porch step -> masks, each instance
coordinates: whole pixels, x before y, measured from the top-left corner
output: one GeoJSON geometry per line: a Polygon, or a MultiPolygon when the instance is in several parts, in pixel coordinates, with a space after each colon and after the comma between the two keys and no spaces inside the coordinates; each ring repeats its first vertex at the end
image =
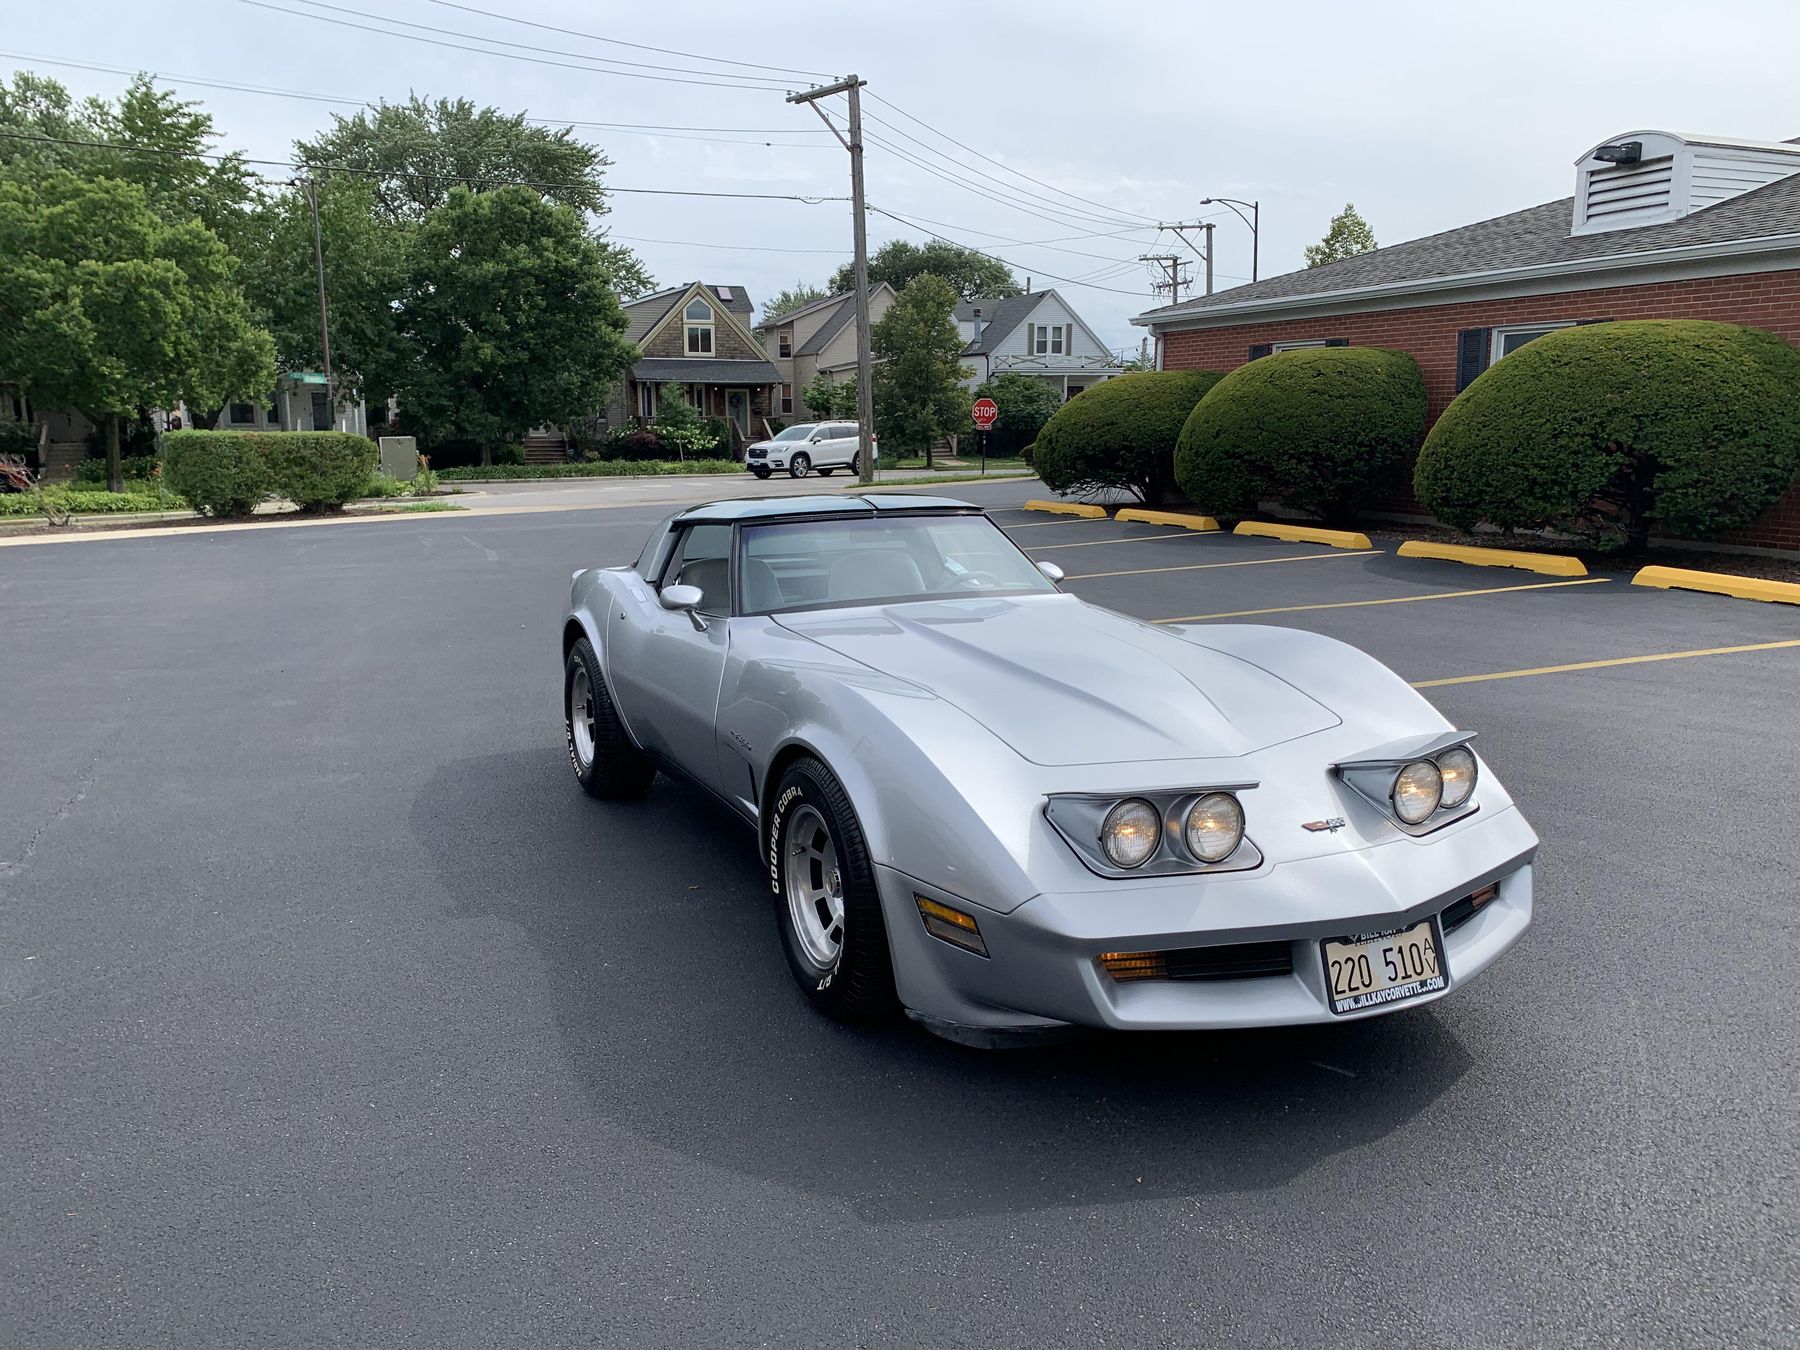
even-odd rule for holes
{"type": "Polygon", "coordinates": [[[74,479],[78,467],[87,456],[87,447],[83,441],[51,441],[45,448],[43,461],[44,477],[47,481],[65,482],[74,479]]]}
{"type": "Polygon", "coordinates": [[[536,442],[528,441],[523,445],[524,462],[528,464],[556,464],[564,462],[567,458],[565,449],[560,442],[536,442]]]}

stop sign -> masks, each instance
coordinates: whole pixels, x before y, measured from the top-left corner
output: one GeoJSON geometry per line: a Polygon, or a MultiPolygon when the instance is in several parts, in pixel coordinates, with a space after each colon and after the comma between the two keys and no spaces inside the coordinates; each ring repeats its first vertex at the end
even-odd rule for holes
{"type": "Polygon", "coordinates": [[[971,409],[972,420],[978,429],[984,431],[989,430],[998,419],[999,411],[997,404],[990,398],[983,397],[974,402],[971,409]]]}

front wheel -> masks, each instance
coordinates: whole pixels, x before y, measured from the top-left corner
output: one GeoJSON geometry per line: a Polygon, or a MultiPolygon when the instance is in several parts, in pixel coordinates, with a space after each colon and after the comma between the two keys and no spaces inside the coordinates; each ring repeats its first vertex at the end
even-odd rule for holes
{"type": "Polygon", "coordinates": [[[831,476],[835,469],[822,467],[817,470],[820,477],[827,477],[831,476]]]}
{"type": "Polygon", "coordinates": [[[632,799],[642,797],[650,788],[656,770],[646,753],[632,743],[607,690],[594,649],[585,636],[576,641],[565,664],[565,722],[567,749],[578,782],[590,796],[603,799],[632,799]]]}
{"type": "Polygon", "coordinates": [[[893,969],[874,873],[862,831],[843,786],[823,763],[810,757],[794,762],[777,787],[768,835],[776,916],[790,970],[811,1003],[827,1015],[842,1021],[868,1021],[890,1012],[896,1005],[893,969]]]}
{"type": "Polygon", "coordinates": [[[811,470],[811,463],[810,456],[804,452],[797,452],[790,460],[788,472],[792,478],[798,479],[806,477],[811,470]]]}
{"type": "Polygon", "coordinates": [[[758,480],[768,480],[771,476],[771,470],[765,467],[754,467],[750,470],[758,480]]]}

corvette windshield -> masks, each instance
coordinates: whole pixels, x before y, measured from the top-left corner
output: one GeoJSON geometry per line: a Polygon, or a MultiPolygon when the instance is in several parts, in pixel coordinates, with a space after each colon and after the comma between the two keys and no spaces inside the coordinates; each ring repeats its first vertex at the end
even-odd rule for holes
{"type": "Polygon", "coordinates": [[[912,600],[1054,591],[1053,585],[988,518],[976,515],[921,516],[788,522],[746,526],[741,532],[739,579],[742,612],[752,614],[912,600]]]}

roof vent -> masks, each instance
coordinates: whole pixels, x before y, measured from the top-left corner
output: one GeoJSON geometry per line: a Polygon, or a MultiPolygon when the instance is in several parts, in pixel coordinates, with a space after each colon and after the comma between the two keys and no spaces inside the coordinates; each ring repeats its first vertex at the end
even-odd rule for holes
{"type": "Polygon", "coordinates": [[[1642,131],[1615,137],[1593,148],[1578,160],[1572,234],[1581,235],[1669,222],[1800,172],[1800,145],[1642,131]]]}

